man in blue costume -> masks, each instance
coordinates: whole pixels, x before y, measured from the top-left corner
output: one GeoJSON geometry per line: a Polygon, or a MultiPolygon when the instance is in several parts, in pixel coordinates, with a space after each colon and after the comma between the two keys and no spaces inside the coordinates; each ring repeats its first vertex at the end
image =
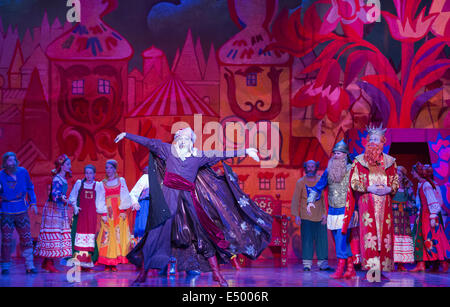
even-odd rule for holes
{"type": "MultiPolygon", "coordinates": [[[[341,231],[343,224],[350,170],[351,170],[351,164],[348,158],[349,151],[346,143],[343,140],[336,144],[332,151],[333,155],[330,160],[327,168],[316,185],[308,190],[308,203],[307,212],[311,215],[311,208],[315,208],[314,202],[319,199],[324,189],[328,186],[328,205],[327,228],[331,231],[335,241],[336,253],[338,260],[338,266],[336,272],[330,276],[335,279],[346,278],[350,278],[356,275],[354,268],[350,243],[349,234],[343,235],[341,231]],[[347,271],[344,273],[346,262],[347,264],[347,271]]],[[[357,227],[357,220],[354,219],[351,227],[357,227]]]]}
{"type": "Polygon", "coordinates": [[[14,229],[16,229],[20,238],[20,246],[22,251],[22,255],[25,259],[26,274],[33,274],[38,273],[33,262],[33,245],[30,228],[30,219],[28,214],[29,204],[27,200],[27,195],[35,214],[37,214],[36,197],[33,185],[28,172],[25,168],[18,166],[19,163],[15,153],[8,152],[3,155],[2,162],[2,169],[0,172],[0,187],[1,211],[2,249],[1,253],[2,271],[3,276],[8,274],[11,266],[11,258],[12,238],[14,229]]]}

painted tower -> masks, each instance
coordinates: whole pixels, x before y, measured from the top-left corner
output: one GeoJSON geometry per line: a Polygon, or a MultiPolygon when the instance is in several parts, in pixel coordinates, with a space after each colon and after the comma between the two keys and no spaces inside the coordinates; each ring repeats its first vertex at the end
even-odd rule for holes
{"type": "Polygon", "coordinates": [[[120,150],[114,142],[114,137],[124,129],[123,117],[126,111],[128,63],[133,54],[133,50],[129,43],[118,33],[104,22],[102,18],[117,7],[117,0],[81,0],[81,22],[52,42],[47,49],[47,55],[50,60],[50,72],[51,76],[50,99],[52,122],[52,139],[57,141],[52,145],[52,157],[64,152],[73,158],[74,169],[82,170],[81,166],[91,162],[100,170],[104,170],[104,160],[112,158],[122,161],[120,150]]]}
{"type": "Polygon", "coordinates": [[[273,42],[268,29],[278,9],[278,2],[274,0],[252,0],[250,1],[229,1],[229,10],[232,19],[242,30],[224,44],[218,51],[220,70],[220,115],[223,122],[239,122],[245,125],[250,122],[256,123],[258,129],[250,129],[248,137],[250,141],[258,139],[261,147],[266,141],[270,159],[279,161],[278,165],[290,164],[289,150],[290,92],[291,59],[289,55],[276,51],[265,51],[266,47],[273,42]],[[278,152],[271,152],[272,146],[270,133],[260,133],[266,124],[266,130],[278,134],[280,147],[278,152]],[[281,131],[288,131],[287,135],[283,135],[281,131]]]}

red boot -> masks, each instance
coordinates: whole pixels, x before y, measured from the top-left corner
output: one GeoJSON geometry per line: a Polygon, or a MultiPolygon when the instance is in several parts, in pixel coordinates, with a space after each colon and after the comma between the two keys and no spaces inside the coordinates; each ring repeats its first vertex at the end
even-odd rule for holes
{"type": "Polygon", "coordinates": [[[231,258],[231,262],[233,266],[236,270],[240,270],[241,268],[239,264],[238,258],[237,255],[235,255],[231,258]]]}
{"type": "Polygon", "coordinates": [[[54,264],[54,260],[53,259],[49,259],[48,258],[47,269],[50,273],[59,273],[59,271],[55,268],[54,264]]]}
{"type": "Polygon", "coordinates": [[[347,278],[351,278],[356,276],[356,273],[354,267],[353,261],[354,261],[352,257],[348,257],[350,258],[347,258],[347,269],[343,276],[343,277],[347,279],[347,278]]]}
{"type": "Polygon", "coordinates": [[[49,260],[48,258],[44,258],[43,262],[42,263],[41,268],[46,271],[48,271],[48,260],[49,260]]]}
{"type": "Polygon", "coordinates": [[[401,272],[405,272],[409,271],[405,268],[403,263],[399,263],[397,267],[397,270],[395,271],[401,272]]]}
{"type": "Polygon", "coordinates": [[[418,265],[413,269],[408,272],[425,272],[425,263],[424,261],[420,261],[416,264],[418,265]]]}
{"type": "Polygon", "coordinates": [[[446,273],[448,272],[449,264],[447,260],[443,260],[445,261],[441,261],[442,269],[443,272],[446,273]]]}
{"type": "Polygon", "coordinates": [[[221,287],[227,287],[228,285],[227,281],[224,278],[221,274],[219,270],[219,267],[216,256],[215,256],[208,258],[208,261],[212,270],[213,276],[213,280],[218,282],[221,287]]]}
{"type": "Polygon", "coordinates": [[[345,270],[346,259],[343,259],[339,258],[338,261],[338,266],[336,270],[330,277],[335,279],[339,279],[343,278],[344,268],[345,270]]]}

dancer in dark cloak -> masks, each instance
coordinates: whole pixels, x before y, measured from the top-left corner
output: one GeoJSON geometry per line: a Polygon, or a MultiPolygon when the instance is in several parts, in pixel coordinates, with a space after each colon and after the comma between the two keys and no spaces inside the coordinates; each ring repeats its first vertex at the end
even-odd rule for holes
{"type": "Polygon", "coordinates": [[[257,150],[252,148],[232,152],[212,151],[201,152],[193,147],[196,137],[195,133],[189,127],[176,132],[173,144],[164,143],[160,140],[147,138],[126,133],[119,134],[116,138],[116,142],[126,138],[150,149],[149,162],[149,187],[152,196],[146,232],[140,242],[127,256],[130,262],[142,268],[136,282],[144,282],[150,269],[162,269],[167,265],[171,256],[177,258],[177,271],[197,270],[204,272],[213,271],[213,279],[223,286],[228,286],[227,282],[219,271],[219,263],[226,263],[235,255],[242,254],[251,259],[256,259],[271,241],[272,217],[257,206],[239,187],[236,176],[228,165],[224,164],[224,176],[218,176],[210,167],[228,158],[248,155],[258,162],[257,150]]]}

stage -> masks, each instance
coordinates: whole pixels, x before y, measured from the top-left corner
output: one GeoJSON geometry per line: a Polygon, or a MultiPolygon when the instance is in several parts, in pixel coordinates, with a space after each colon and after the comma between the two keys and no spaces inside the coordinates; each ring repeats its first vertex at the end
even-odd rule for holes
{"type": "MultiPolygon", "coordinates": [[[[271,287],[450,287],[450,273],[433,273],[429,272],[425,273],[393,272],[386,274],[391,281],[378,283],[371,283],[365,280],[365,271],[357,271],[357,277],[351,280],[335,280],[329,277],[333,272],[321,271],[315,267],[309,272],[304,272],[301,264],[290,264],[285,268],[275,267],[270,262],[249,268],[243,268],[237,271],[229,265],[222,265],[222,272],[230,287],[254,287],[258,288],[271,287]]],[[[46,273],[40,267],[40,263],[36,262],[39,273],[34,275],[25,274],[24,263],[19,259],[15,259],[9,275],[0,275],[0,287],[130,287],[137,274],[133,265],[118,265],[118,272],[103,272],[103,266],[96,267],[94,271],[89,273],[81,272],[79,282],[69,282],[67,277],[69,268],[59,264],[55,266],[61,273],[46,273]]],[[[211,273],[206,273],[193,277],[187,277],[185,273],[178,273],[174,276],[160,277],[150,277],[139,287],[218,287],[217,283],[213,281],[211,273]]],[[[334,263],[329,264],[334,267],[334,263]]],[[[410,269],[411,265],[406,267],[410,269]]]]}

